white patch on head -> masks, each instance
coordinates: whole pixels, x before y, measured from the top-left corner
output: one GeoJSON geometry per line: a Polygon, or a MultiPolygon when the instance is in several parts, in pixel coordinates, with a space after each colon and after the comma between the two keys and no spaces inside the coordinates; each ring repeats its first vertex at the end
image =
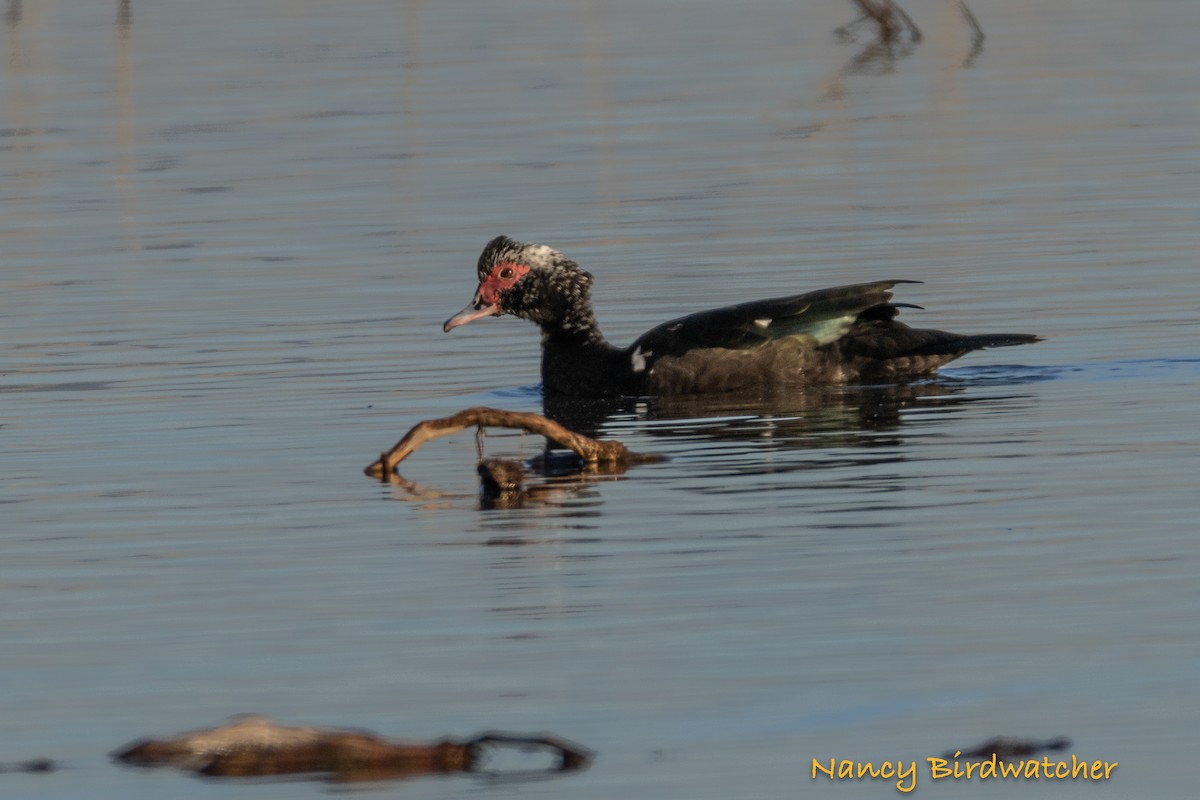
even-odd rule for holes
{"type": "Polygon", "coordinates": [[[531,262],[538,262],[546,264],[551,262],[556,252],[549,246],[537,244],[531,244],[526,246],[523,255],[531,262]]]}
{"type": "Polygon", "coordinates": [[[759,327],[765,329],[770,325],[773,320],[770,318],[764,318],[760,319],[755,319],[754,324],[759,327]]]}
{"type": "Polygon", "coordinates": [[[668,332],[673,332],[677,331],[682,327],[682,323],[675,323],[677,324],[670,325],[667,329],[668,332]]]}
{"type": "Polygon", "coordinates": [[[635,349],[631,356],[631,361],[633,372],[638,373],[644,372],[646,368],[646,358],[652,355],[652,351],[646,351],[643,353],[640,346],[635,349]]]}

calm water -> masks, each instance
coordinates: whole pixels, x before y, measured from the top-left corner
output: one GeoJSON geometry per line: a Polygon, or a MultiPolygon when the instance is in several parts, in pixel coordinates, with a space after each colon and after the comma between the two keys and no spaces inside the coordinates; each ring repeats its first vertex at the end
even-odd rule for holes
{"type": "MultiPolygon", "coordinates": [[[[1200,466],[1197,254],[1200,250],[1200,5],[1190,0],[972,3],[988,37],[977,53],[953,2],[909,0],[925,41],[886,53],[832,34],[855,15],[849,2],[382,2],[33,3],[7,0],[0,102],[0,762],[49,755],[65,767],[55,775],[0,775],[5,798],[296,798],[348,791],[320,783],[216,783],[110,766],[105,754],[130,739],[215,723],[238,711],[424,738],[494,728],[555,731],[599,752],[591,771],[549,781],[496,784],[460,777],[354,788],[392,797],[869,798],[899,796],[889,782],[811,783],[811,758],[921,760],[920,797],[1193,797],[1200,656],[1196,473],[1200,466]],[[541,412],[536,331],[518,320],[487,320],[443,336],[440,323],[470,298],[477,251],[496,233],[555,244],[595,272],[599,318],[616,343],[686,311],[846,282],[912,277],[910,321],[954,330],[1039,332],[1043,345],[972,355],[935,382],[903,391],[840,391],[754,401],[557,409],[558,414],[670,461],[560,486],[545,503],[514,510],[480,510],[469,434],[430,444],[403,466],[416,491],[370,482],[360,469],[417,421],[477,404],[541,412]],[[922,759],[999,734],[1072,738],[1071,753],[1121,762],[1110,784],[930,782],[922,759]]],[[[490,454],[535,456],[536,437],[489,436],[490,454]]]]}

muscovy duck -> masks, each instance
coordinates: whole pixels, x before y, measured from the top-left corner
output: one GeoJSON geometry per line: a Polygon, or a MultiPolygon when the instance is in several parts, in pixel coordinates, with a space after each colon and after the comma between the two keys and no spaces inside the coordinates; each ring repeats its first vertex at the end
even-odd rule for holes
{"type": "Polygon", "coordinates": [[[688,315],[656,326],[623,350],[608,343],[597,325],[589,294],[594,277],[558,251],[544,245],[519,242],[501,235],[488,243],[477,262],[479,285],[470,304],[443,324],[445,332],[486,316],[509,314],[537,323],[542,329],[542,375],[544,392],[587,397],[699,394],[755,390],[811,384],[901,382],[929,376],[946,363],[976,349],[1032,343],[1041,339],[1029,334],[962,335],[936,330],[915,329],[895,319],[901,307],[920,307],[890,302],[894,285],[919,282],[894,280],[843,286],[793,296],[745,303],[688,315]]]}

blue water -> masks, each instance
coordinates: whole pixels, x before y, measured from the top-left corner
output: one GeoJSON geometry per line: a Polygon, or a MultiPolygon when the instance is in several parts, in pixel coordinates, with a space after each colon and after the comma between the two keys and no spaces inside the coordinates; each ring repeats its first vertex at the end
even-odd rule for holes
{"type": "MultiPolygon", "coordinates": [[[[1196,470],[1199,463],[1197,327],[1200,6],[1189,2],[971,3],[987,36],[977,53],[954,3],[910,0],[925,40],[888,51],[833,36],[856,13],[852,3],[465,3],[166,2],[146,4],[7,4],[0,111],[0,763],[50,756],[63,767],[50,775],[0,774],[0,795],[24,798],[303,797],[353,791],[410,797],[883,797],[897,794],[891,783],[811,781],[811,759],[918,760],[923,779],[912,796],[1190,798],[1200,666],[1196,470]],[[444,335],[440,323],[470,299],[478,250],[499,232],[559,247],[594,273],[598,318],[615,343],[691,310],[850,282],[902,277],[910,322],[949,330],[1037,332],[1045,343],[972,355],[915,387],[817,390],[772,398],[556,406],[577,427],[667,459],[611,475],[529,479],[546,492],[520,509],[481,509],[471,432],[428,444],[402,465],[405,486],[370,481],[360,471],[418,421],[479,404],[540,413],[537,331],[518,319],[484,320],[444,335]],[[554,731],[598,752],[591,770],[542,782],[439,778],[351,787],[315,782],[221,782],[113,766],[106,754],[132,739],[216,724],[239,711],[420,739],[492,729],[554,731]],[[1070,754],[1121,762],[1109,783],[930,781],[922,759],[1000,735],[1071,738],[1070,754]]],[[[543,451],[539,437],[493,431],[487,453],[529,461],[543,451]]]]}

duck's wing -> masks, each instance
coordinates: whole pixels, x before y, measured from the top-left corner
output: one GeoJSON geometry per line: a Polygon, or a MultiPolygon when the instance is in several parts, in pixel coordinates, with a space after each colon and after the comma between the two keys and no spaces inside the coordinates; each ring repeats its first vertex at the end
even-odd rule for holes
{"type": "Polygon", "coordinates": [[[841,338],[861,319],[893,319],[899,305],[891,303],[891,289],[898,284],[918,281],[891,280],[830,288],[799,295],[750,302],[687,315],[655,327],[638,338],[628,350],[636,358],[657,359],[666,356],[681,356],[694,350],[714,348],[740,350],[754,349],[777,340],[793,337],[808,338],[814,347],[829,344],[841,338]]]}

